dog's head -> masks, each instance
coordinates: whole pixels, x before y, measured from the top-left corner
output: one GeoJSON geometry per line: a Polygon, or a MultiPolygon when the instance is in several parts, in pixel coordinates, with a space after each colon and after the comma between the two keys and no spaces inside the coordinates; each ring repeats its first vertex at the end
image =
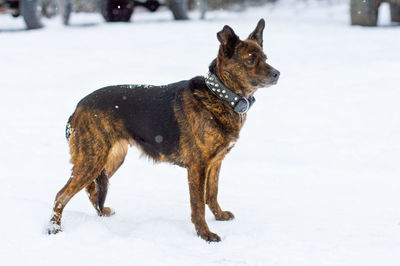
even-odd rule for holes
{"type": "Polygon", "coordinates": [[[217,37],[220,43],[219,51],[216,63],[216,73],[223,83],[227,86],[246,97],[252,95],[258,88],[270,86],[276,84],[279,78],[280,72],[265,62],[267,58],[263,51],[263,31],[265,27],[265,22],[262,18],[258,23],[255,29],[246,40],[242,41],[235,33],[232,28],[226,25],[221,31],[217,33],[217,37]]]}

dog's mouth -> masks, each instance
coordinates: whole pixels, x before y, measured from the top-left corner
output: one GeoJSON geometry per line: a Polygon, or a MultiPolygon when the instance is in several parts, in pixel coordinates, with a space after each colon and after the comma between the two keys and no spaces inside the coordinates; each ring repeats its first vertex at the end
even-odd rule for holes
{"type": "Polygon", "coordinates": [[[269,83],[272,85],[276,85],[278,83],[278,79],[274,80],[269,83]]]}
{"type": "Polygon", "coordinates": [[[260,87],[264,87],[264,88],[272,86],[277,84],[278,83],[278,79],[272,79],[274,80],[269,80],[259,83],[260,87]]]}
{"type": "Polygon", "coordinates": [[[279,75],[280,75],[278,71],[275,71],[278,73],[273,73],[270,75],[264,78],[260,79],[255,79],[251,80],[251,85],[254,87],[258,87],[260,88],[265,87],[269,87],[277,84],[279,79],[279,75]]]}
{"type": "Polygon", "coordinates": [[[251,81],[251,85],[254,87],[260,87],[258,88],[267,87],[274,84],[271,83],[277,81],[273,81],[269,79],[255,79],[251,81]]]}
{"type": "Polygon", "coordinates": [[[277,84],[279,79],[279,75],[275,76],[273,76],[269,81],[267,84],[269,86],[275,85],[277,84]]]}

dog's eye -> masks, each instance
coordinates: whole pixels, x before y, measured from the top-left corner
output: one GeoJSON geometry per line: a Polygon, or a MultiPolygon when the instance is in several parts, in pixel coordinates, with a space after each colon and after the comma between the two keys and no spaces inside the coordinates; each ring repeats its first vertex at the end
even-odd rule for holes
{"type": "Polygon", "coordinates": [[[254,56],[252,56],[246,59],[246,63],[249,65],[253,65],[255,63],[256,59],[254,56]]]}

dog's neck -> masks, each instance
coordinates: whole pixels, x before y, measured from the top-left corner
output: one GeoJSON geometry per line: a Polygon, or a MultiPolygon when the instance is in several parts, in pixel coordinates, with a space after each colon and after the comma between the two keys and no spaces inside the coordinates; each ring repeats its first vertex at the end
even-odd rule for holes
{"type": "Polygon", "coordinates": [[[205,82],[208,89],[221,100],[224,101],[230,105],[236,113],[237,113],[243,118],[244,114],[248,111],[255,101],[255,99],[252,95],[248,98],[242,96],[234,92],[230,89],[213,73],[209,72],[205,77],[205,82]]]}
{"type": "Polygon", "coordinates": [[[257,89],[245,88],[243,87],[229,75],[229,73],[225,71],[222,71],[220,66],[221,62],[218,62],[218,58],[215,58],[211,63],[209,66],[209,71],[213,74],[215,74],[222,83],[232,91],[237,94],[248,99],[249,98],[253,95],[256,90],[257,89]]]}
{"type": "Polygon", "coordinates": [[[235,93],[243,97],[248,98],[252,96],[252,94],[248,93],[246,89],[244,88],[234,80],[231,77],[228,72],[220,71],[216,70],[215,74],[223,84],[224,84],[228,87],[235,93]]]}

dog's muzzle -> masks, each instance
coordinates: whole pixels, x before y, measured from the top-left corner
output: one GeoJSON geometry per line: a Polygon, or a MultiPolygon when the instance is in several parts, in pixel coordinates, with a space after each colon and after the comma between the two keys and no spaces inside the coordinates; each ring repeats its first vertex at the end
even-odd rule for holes
{"type": "Polygon", "coordinates": [[[277,84],[278,80],[279,80],[280,72],[278,70],[274,69],[273,68],[270,72],[269,77],[270,75],[269,79],[270,77],[270,84],[274,85],[277,84]]]}

